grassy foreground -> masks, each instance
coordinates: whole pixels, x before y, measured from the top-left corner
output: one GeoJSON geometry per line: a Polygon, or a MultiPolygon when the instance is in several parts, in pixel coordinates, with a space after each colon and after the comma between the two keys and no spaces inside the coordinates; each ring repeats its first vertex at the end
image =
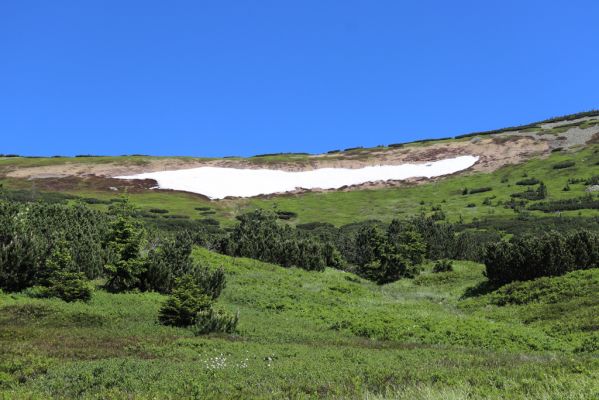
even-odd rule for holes
{"type": "Polygon", "coordinates": [[[599,397],[599,369],[597,328],[599,324],[599,270],[578,271],[565,276],[509,285],[498,291],[485,294],[483,265],[456,261],[453,272],[433,274],[429,265],[420,277],[379,287],[348,273],[329,269],[322,273],[280,267],[248,259],[235,259],[197,248],[193,256],[203,263],[225,267],[228,285],[218,302],[224,307],[240,314],[239,334],[194,337],[188,329],[159,326],[156,315],[164,297],[153,293],[110,294],[97,289],[90,304],[31,298],[24,294],[0,294],[0,399],[93,398],[177,399],[184,398],[301,398],[484,399],[590,399],[599,397]]]}

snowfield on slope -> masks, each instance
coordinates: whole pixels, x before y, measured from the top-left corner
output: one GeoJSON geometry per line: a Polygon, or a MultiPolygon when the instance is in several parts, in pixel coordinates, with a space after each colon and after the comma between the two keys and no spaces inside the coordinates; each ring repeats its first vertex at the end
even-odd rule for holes
{"type": "Polygon", "coordinates": [[[356,169],[340,168],[326,168],[297,172],[267,169],[245,169],[218,167],[203,167],[170,171],[153,172],[127,176],[117,176],[118,179],[151,179],[156,180],[158,184],[157,188],[177,190],[198,193],[214,199],[221,199],[229,196],[236,197],[251,197],[260,195],[289,192],[298,189],[336,189],[346,186],[378,181],[399,180],[421,177],[431,178],[454,173],[467,169],[478,161],[478,157],[470,155],[418,164],[387,165],[371,166],[356,169]]]}

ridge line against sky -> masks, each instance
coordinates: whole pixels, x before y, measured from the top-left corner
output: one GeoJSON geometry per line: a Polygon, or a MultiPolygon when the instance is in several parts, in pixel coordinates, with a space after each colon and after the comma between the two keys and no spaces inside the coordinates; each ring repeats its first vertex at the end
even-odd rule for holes
{"type": "Polygon", "coordinates": [[[558,1],[424,1],[412,4],[383,0],[375,3],[366,1],[290,2],[264,1],[179,1],[175,4],[153,1],[25,1],[0,3],[0,152],[29,155],[128,154],[219,156],[288,152],[322,153],[330,150],[451,136],[518,125],[599,107],[599,80],[596,75],[599,2],[586,0],[558,1]]]}

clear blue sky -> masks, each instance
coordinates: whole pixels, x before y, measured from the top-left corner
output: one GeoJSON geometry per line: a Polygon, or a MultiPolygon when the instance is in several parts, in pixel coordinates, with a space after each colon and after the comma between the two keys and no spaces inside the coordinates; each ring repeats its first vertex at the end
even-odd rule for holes
{"type": "Polygon", "coordinates": [[[599,107],[599,1],[381,1],[323,0],[115,1],[7,0],[0,2],[0,152],[34,155],[114,154],[139,153],[161,155],[248,155],[271,152],[318,152],[361,145],[368,146],[491,129],[599,107]]]}

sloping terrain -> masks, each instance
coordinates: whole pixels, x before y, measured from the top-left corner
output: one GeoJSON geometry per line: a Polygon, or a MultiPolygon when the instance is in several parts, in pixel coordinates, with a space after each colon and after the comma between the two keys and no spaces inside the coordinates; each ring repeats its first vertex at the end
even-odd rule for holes
{"type": "Polygon", "coordinates": [[[543,156],[558,148],[567,149],[585,144],[599,133],[599,112],[590,112],[575,116],[567,116],[552,122],[541,122],[520,127],[463,135],[455,138],[428,140],[370,148],[358,148],[331,151],[326,154],[313,155],[305,154],[283,154],[261,155],[248,158],[229,157],[220,159],[177,157],[126,156],[120,157],[81,156],[74,159],[61,157],[45,158],[12,161],[5,159],[0,165],[0,173],[13,178],[38,178],[93,175],[107,177],[208,166],[244,168],[265,168],[298,171],[329,167],[334,168],[356,168],[372,165],[397,165],[407,163],[431,161],[463,155],[474,155],[482,158],[474,168],[475,171],[492,171],[504,165],[517,163],[535,156],[543,156]]]}
{"type": "MultiPolygon", "coordinates": [[[[0,158],[0,399],[599,399],[599,134],[597,112],[449,139],[365,149],[352,149],[323,155],[265,155],[240,160],[130,156],[129,157],[0,158]],[[481,161],[469,170],[441,178],[373,183],[330,191],[307,191],[249,198],[211,200],[195,193],[151,189],[156,184],[151,179],[126,181],[114,178],[116,173],[212,164],[288,170],[429,160],[476,150],[481,161]],[[218,275],[227,282],[221,295],[212,298],[216,310],[239,321],[233,330],[215,329],[209,334],[197,324],[185,327],[163,325],[164,305],[175,304],[175,291],[198,289],[200,282],[219,287],[218,275]],[[511,246],[489,262],[489,250],[498,243],[511,246]],[[530,264],[546,275],[512,275],[530,264]],[[183,279],[195,274],[196,289],[185,289],[183,279]],[[526,237],[521,247],[505,241],[526,237]],[[108,284],[129,285],[122,290],[108,284]],[[492,279],[503,272],[505,280],[492,279]]],[[[183,312],[193,306],[193,294],[178,303],[183,312]]]]}
{"type": "Polygon", "coordinates": [[[33,299],[23,294],[0,296],[0,391],[7,398],[189,398],[201,394],[203,398],[325,398],[472,399],[494,398],[515,399],[590,399],[599,392],[599,365],[592,348],[596,340],[588,326],[597,315],[597,270],[582,271],[540,282],[535,296],[521,297],[526,288],[520,287],[472,299],[462,296],[484,279],[481,265],[468,262],[455,263],[455,272],[433,274],[428,265],[420,278],[378,286],[349,273],[328,269],[322,273],[291,269],[247,259],[235,259],[196,248],[195,257],[204,264],[223,265],[230,280],[218,303],[241,316],[238,335],[193,337],[188,329],[159,326],[155,316],[164,296],[151,293],[111,294],[98,290],[89,304],[33,299]]]}
{"type": "MultiPolygon", "coordinates": [[[[200,159],[185,157],[151,157],[147,156],[48,158],[0,157],[0,183],[20,196],[32,199],[58,195],[68,199],[80,198],[97,208],[103,208],[112,200],[125,193],[143,210],[164,209],[169,215],[153,216],[161,219],[198,221],[211,220],[227,225],[240,213],[253,208],[275,209],[294,213],[291,223],[328,222],[338,225],[373,218],[385,221],[397,216],[408,215],[441,207],[450,219],[470,221],[476,218],[516,217],[514,210],[503,203],[511,202],[511,195],[523,188],[515,184],[526,175],[543,181],[548,187],[547,200],[567,200],[586,195],[587,186],[584,181],[599,173],[597,147],[599,112],[589,112],[519,127],[465,135],[451,139],[418,142],[366,149],[360,148],[320,155],[288,154],[267,155],[248,158],[200,159]],[[475,154],[481,159],[469,170],[450,177],[369,183],[330,191],[311,190],[282,195],[212,201],[201,195],[165,190],[151,190],[157,182],[150,180],[127,181],[111,178],[120,174],[188,168],[195,166],[212,165],[251,168],[281,168],[287,170],[303,170],[322,167],[358,167],[376,164],[394,165],[398,163],[427,161],[463,154],[475,154]],[[476,189],[490,186],[491,191],[461,195],[464,188],[476,189]],[[562,169],[553,169],[554,164],[572,160],[575,165],[562,169]],[[571,178],[579,181],[563,191],[571,178]]],[[[565,210],[564,215],[596,215],[596,210],[565,210]]],[[[533,215],[544,216],[544,212],[531,210],[533,215]]]]}

